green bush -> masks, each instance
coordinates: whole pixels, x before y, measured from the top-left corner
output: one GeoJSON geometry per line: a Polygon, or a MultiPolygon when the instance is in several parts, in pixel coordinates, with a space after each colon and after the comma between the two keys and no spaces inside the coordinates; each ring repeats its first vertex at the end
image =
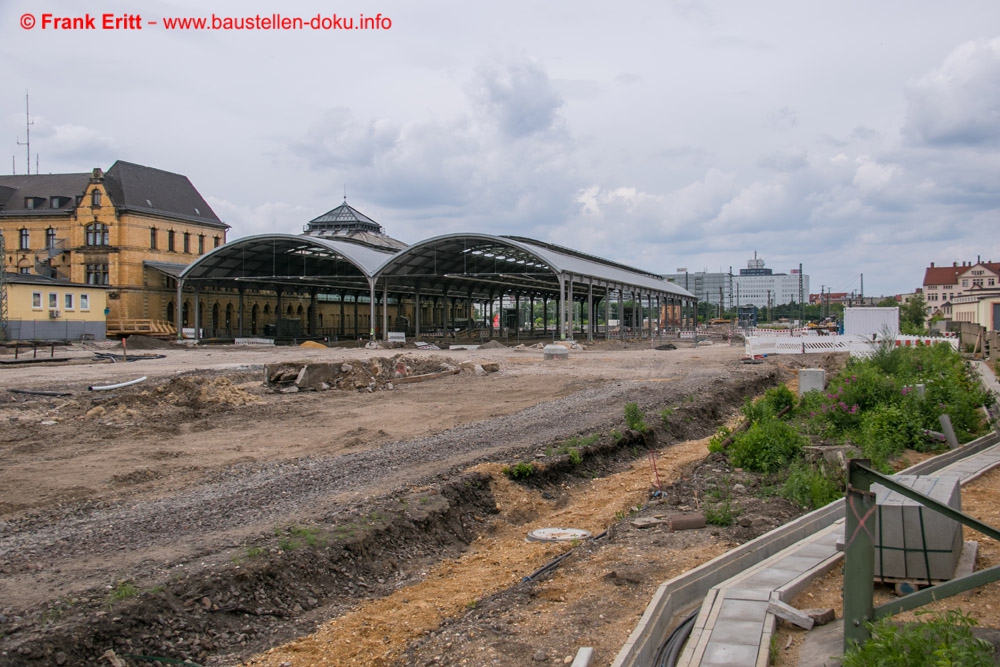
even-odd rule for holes
{"type": "Polygon", "coordinates": [[[735,466],[758,472],[772,473],[786,467],[788,463],[799,456],[802,450],[804,440],[796,430],[783,421],[771,419],[766,421],[755,423],[746,431],[737,436],[729,449],[730,462],[735,466]]]}
{"type": "Polygon", "coordinates": [[[787,408],[794,408],[796,403],[796,397],[786,385],[783,384],[766,391],[763,400],[767,403],[771,410],[775,415],[787,408]]]}
{"type": "Polygon", "coordinates": [[[871,631],[871,639],[860,646],[853,646],[842,658],[842,667],[986,667],[994,664],[992,643],[973,637],[971,627],[977,624],[976,620],[960,611],[954,610],[933,616],[928,622],[909,624],[901,627],[887,617],[874,624],[866,622],[871,631]]]}
{"type": "Polygon", "coordinates": [[[512,466],[506,466],[502,469],[502,473],[508,477],[515,480],[522,479],[526,479],[534,475],[538,470],[532,462],[520,462],[512,466]]]}
{"type": "Polygon", "coordinates": [[[863,415],[856,439],[864,454],[877,467],[884,468],[889,460],[901,454],[905,449],[917,446],[923,438],[918,414],[899,404],[885,404],[876,406],[863,415]]]}
{"type": "Polygon", "coordinates": [[[643,433],[647,432],[649,429],[644,420],[645,416],[636,403],[630,402],[625,405],[624,411],[625,419],[629,429],[643,433]]]}
{"type": "Polygon", "coordinates": [[[771,404],[764,400],[757,400],[747,397],[741,410],[745,418],[750,424],[754,424],[766,421],[771,419],[775,416],[776,412],[771,404]]]}
{"type": "Polygon", "coordinates": [[[797,461],[791,464],[790,473],[779,491],[780,495],[803,507],[814,509],[825,506],[843,496],[844,485],[843,474],[839,469],[834,471],[829,470],[824,462],[814,466],[801,461],[797,461]]]}
{"type": "Polygon", "coordinates": [[[708,445],[708,449],[710,453],[715,453],[723,451],[722,442],[733,432],[728,426],[721,426],[717,431],[710,439],[708,445]]]}

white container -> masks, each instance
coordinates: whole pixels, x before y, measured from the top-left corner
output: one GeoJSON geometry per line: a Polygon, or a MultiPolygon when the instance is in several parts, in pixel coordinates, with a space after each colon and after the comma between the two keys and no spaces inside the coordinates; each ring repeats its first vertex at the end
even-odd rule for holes
{"type": "Polygon", "coordinates": [[[859,335],[869,340],[873,340],[873,336],[883,337],[886,333],[893,337],[899,335],[899,307],[854,307],[844,309],[844,335],[859,335]]]}

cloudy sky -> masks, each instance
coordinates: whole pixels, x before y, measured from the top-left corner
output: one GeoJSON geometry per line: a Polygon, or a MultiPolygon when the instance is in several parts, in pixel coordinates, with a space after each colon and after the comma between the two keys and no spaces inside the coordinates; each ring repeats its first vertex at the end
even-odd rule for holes
{"type": "Polygon", "coordinates": [[[756,250],[770,268],[784,273],[802,263],[813,287],[849,291],[883,294],[913,291],[928,263],[1000,258],[1000,4],[996,0],[674,1],[474,2],[403,0],[0,0],[0,55],[5,63],[0,107],[0,171],[25,171],[25,92],[30,91],[32,173],[37,155],[41,172],[80,172],[121,159],[186,174],[232,229],[230,238],[265,232],[299,232],[308,220],[341,203],[346,188],[348,202],[379,221],[390,235],[408,242],[458,230],[520,235],[550,241],[658,272],[740,269],[756,250]],[[166,18],[267,16],[277,13],[292,18],[382,16],[380,30],[166,30],[166,18]],[[43,29],[43,14],[76,18],[90,13],[96,30],[43,29]],[[142,30],[101,30],[103,14],[141,16],[142,30]]]}

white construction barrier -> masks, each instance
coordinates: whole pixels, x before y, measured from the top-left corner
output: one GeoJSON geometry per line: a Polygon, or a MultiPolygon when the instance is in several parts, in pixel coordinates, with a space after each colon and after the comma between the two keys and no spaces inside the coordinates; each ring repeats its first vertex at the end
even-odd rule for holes
{"type": "MultiPolygon", "coordinates": [[[[801,354],[839,352],[849,352],[851,356],[869,356],[878,342],[858,335],[812,336],[781,336],[769,335],[747,337],[745,343],[746,356],[782,354],[801,354]]],[[[948,344],[954,349],[958,350],[958,338],[919,336],[902,336],[895,337],[894,345],[898,347],[905,347],[940,344],[948,344]]]]}

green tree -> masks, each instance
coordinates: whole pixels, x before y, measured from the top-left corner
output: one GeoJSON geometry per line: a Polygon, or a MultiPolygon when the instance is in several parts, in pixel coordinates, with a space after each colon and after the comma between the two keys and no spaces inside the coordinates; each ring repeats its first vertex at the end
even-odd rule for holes
{"type": "Polygon", "coordinates": [[[877,303],[877,307],[896,307],[900,304],[892,297],[886,297],[877,303]]]}
{"type": "Polygon", "coordinates": [[[916,295],[907,302],[900,310],[900,320],[901,330],[908,331],[922,332],[926,319],[926,303],[921,295],[916,295]]]}

